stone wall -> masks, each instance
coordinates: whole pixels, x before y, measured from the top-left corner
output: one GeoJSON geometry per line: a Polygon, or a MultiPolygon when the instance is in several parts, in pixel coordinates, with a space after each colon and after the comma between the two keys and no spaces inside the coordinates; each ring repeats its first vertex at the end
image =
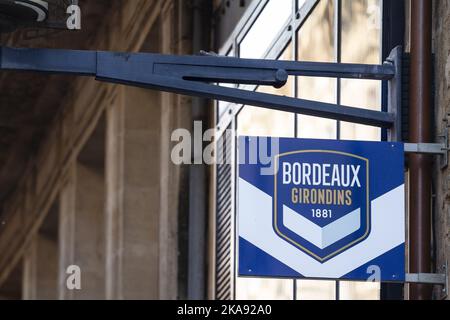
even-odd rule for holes
{"type": "MultiPolygon", "coordinates": [[[[180,96],[147,90],[100,83],[92,79],[77,78],[72,84],[35,156],[28,161],[28,165],[16,191],[5,201],[0,229],[0,285],[7,280],[18,264],[25,263],[24,298],[57,297],[64,299],[92,298],[127,299],[155,298],[174,299],[178,297],[178,221],[180,190],[184,188],[181,178],[185,169],[170,164],[170,135],[173,129],[181,127],[190,128],[190,100],[180,96]],[[58,255],[58,285],[53,287],[54,292],[40,293],[38,285],[39,248],[51,248],[58,251],[42,253],[43,257],[58,255]],[[42,246],[40,231],[49,211],[56,205],[59,211],[58,232],[58,246],[42,246]],[[65,269],[71,264],[79,264],[86,272],[85,292],[67,292],[65,286],[65,269]],[[102,139],[97,136],[99,130],[103,132],[102,139]],[[92,148],[83,156],[88,145],[92,148]],[[105,167],[99,169],[98,162],[105,167]]],[[[98,23],[98,33],[89,39],[97,49],[119,51],[149,51],[179,54],[191,53],[191,30],[183,25],[190,14],[188,1],[176,0],[111,1],[111,8],[98,23]]]]}
{"type": "MultiPolygon", "coordinates": [[[[441,0],[439,1],[433,1],[434,6],[433,15],[434,22],[433,29],[433,46],[435,57],[434,74],[435,88],[434,105],[436,126],[435,137],[435,141],[439,141],[439,136],[450,123],[450,81],[450,0],[441,0]]],[[[434,199],[435,205],[434,228],[436,232],[435,239],[436,259],[435,264],[437,273],[444,273],[443,267],[450,258],[450,166],[443,170],[440,169],[439,157],[436,161],[434,180],[436,198],[434,199]]],[[[436,289],[436,297],[441,296],[442,292],[436,289]]],[[[449,269],[446,273],[450,276],[449,269]]]]}

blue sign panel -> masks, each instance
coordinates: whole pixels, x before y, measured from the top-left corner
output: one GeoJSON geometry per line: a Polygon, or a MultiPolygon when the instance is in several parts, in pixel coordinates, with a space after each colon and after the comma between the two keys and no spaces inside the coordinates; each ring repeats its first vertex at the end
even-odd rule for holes
{"type": "Polygon", "coordinates": [[[239,143],[238,220],[239,250],[239,275],[244,276],[312,278],[387,281],[403,281],[405,276],[404,249],[405,245],[404,149],[402,144],[396,143],[290,139],[286,138],[241,137],[239,143]]]}

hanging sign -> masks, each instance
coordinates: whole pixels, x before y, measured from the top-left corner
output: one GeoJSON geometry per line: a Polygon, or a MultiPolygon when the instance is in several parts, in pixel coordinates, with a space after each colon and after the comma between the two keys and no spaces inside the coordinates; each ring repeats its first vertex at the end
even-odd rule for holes
{"type": "Polygon", "coordinates": [[[240,137],[239,144],[238,210],[239,275],[243,276],[392,281],[403,281],[405,277],[405,210],[404,179],[404,148],[400,143],[288,139],[284,138],[240,137]]]}

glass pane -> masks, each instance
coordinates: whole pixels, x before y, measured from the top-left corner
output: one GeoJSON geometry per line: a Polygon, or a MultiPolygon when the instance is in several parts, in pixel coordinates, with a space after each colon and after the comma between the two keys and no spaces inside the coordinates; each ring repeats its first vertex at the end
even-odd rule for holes
{"type": "Polygon", "coordinates": [[[258,279],[242,278],[238,278],[236,282],[236,299],[239,300],[293,300],[293,281],[291,280],[258,279]]]}
{"type": "MultiPolygon", "coordinates": [[[[381,0],[342,0],[342,42],[341,46],[342,54],[342,62],[349,63],[380,64],[381,58],[381,0]]],[[[342,104],[354,107],[361,107],[374,110],[381,110],[381,83],[378,81],[356,80],[347,80],[342,80],[341,90],[342,104]]],[[[340,297],[344,300],[380,299],[380,284],[376,283],[341,282],[340,297]]],[[[379,141],[381,138],[381,130],[377,128],[347,123],[341,123],[341,138],[347,140],[358,140],[379,141]]]]}
{"type": "MultiPolygon", "coordinates": [[[[239,114],[237,118],[237,134],[240,136],[244,135],[259,136],[295,137],[295,115],[291,113],[249,106],[245,106],[239,114]]],[[[240,278],[238,277],[236,281],[236,298],[246,300],[255,300],[259,299],[266,300],[270,299],[293,300],[293,280],[261,279],[240,278]]],[[[267,86],[260,86],[257,91],[266,93],[289,96],[292,96],[293,90],[293,82],[291,78],[284,87],[278,89],[267,86]]],[[[285,60],[292,60],[292,47],[290,44],[285,50],[280,59],[285,60]]]]}
{"type": "Polygon", "coordinates": [[[380,300],[380,284],[371,282],[340,282],[340,300],[380,300]]]}
{"type": "Polygon", "coordinates": [[[290,113],[270,110],[256,107],[245,106],[238,116],[238,136],[266,136],[289,137],[295,137],[294,115],[290,113]]]}
{"type": "MultiPolygon", "coordinates": [[[[237,127],[237,134],[241,136],[243,135],[254,136],[267,136],[290,137],[295,137],[295,115],[291,113],[268,109],[249,106],[245,106],[238,116],[237,127]]],[[[287,84],[283,87],[279,89],[268,86],[260,86],[256,91],[272,94],[288,96],[292,96],[293,90],[293,79],[289,78],[287,84]]],[[[285,60],[292,60],[292,45],[289,45],[285,50],[280,59],[285,60]]]]}
{"type": "MultiPolygon", "coordinates": [[[[298,82],[299,90],[299,98],[310,100],[332,103],[336,103],[336,79],[320,78],[301,77],[298,82]]],[[[333,120],[308,116],[300,115],[298,117],[298,137],[303,138],[330,139],[336,139],[337,135],[337,122],[333,120]]]]}
{"type": "MultiPolygon", "coordinates": [[[[365,108],[375,110],[381,110],[381,84],[379,81],[363,80],[355,80],[343,79],[341,83],[341,90],[342,104],[347,106],[365,108]]],[[[347,140],[381,141],[381,129],[379,128],[371,127],[343,122],[341,125],[341,139],[347,140]]]]}
{"type": "Polygon", "coordinates": [[[335,0],[321,0],[311,14],[307,19],[299,31],[298,36],[298,59],[302,61],[327,62],[335,62],[335,34],[334,30],[335,18],[335,0]]]}
{"type": "MultiPolygon", "coordinates": [[[[381,60],[381,7],[380,0],[342,0],[342,62],[349,63],[379,64],[381,60]]],[[[342,104],[355,107],[366,108],[376,110],[381,110],[381,83],[377,81],[351,80],[342,80],[342,104]]],[[[346,123],[342,123],[341,128],[341,138],[347,140],[360,140],[379,141],[381,138],[381,130],[376,128],[346,123]]]]}
{"type": "Polygon", "coordinates": [[[304,280],[300,281],[297,281],[297,300],[336,300],[336,283],[333,281],[315,281],[304,280]]]}
{"type": "Polygon", "coordinates": [[[347,63],[356,63],[379,64],[381,59],[380,41],[381,39],[381,9],[380,0],[342,0],[342,62],[347,63]]]}
{"type": "MultiPolygon", "coordinates": [[[[301,28],[297,34],[298,42],[298,60],[302,61],[329,62],[335,62],[335,34],[334,30],[335,20],[335,1],[331,0],[321,0],[317,6],[301,28]]],[[[337,103],[337,80],[330,78],[298,77],[298,97],[302,99],[312,100],[330,103],[337,103]]],[[[305,138],[336,139],[337,135],[337,122],[333,120],[300,115],[298,117],[298,137],[305,138]]],[[[297,281],[297,298],[300,300],[335,300],[335,281],[297,281]]]]}
{"type": "MultiPolygon", "coordinates": [[[[335,17],[334,13],[335,7],[335,1],[331,0],[321,0],[305,23],[298,32],[298,60],[305,61],[335,62],[335,38],[334,25],[335,17]]],[[[337,80],[328,78],[298,77],[298,97],[304,99],[332,103],[336,103],[336,87],[337,80]]],[[[298,137],[306,138],[336,139],[337,135],[337,128],[336,121],[332,120],[300,115],[298,117],[298,137]]]]}
{"type": "Polygon", "coordinates": [[[240,44],[240,58],[261,58],[266,52],[283,27],[291,16],[292,8],[292,0],[270,0],[258,18],[240,44]]]}

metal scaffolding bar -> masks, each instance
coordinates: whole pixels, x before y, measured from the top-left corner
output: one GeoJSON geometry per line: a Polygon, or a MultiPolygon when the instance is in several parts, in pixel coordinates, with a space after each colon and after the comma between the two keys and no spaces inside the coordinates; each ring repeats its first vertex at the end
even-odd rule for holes
{"type": "Polygon", "coordinates": [[[241,104],[263,107],[278,110],[386,128],[392,128],[396,119],[396,114],[319,102],[220,86],[214,83],[233,83],[282,87],[290,76],[330,77],[356,79],[391,80],[396,76],[396,69],[393,63],[389,61],[381,65],[326,63],[269,60],[253,59],[241,59],[210,55],[202,56],[177,56],[141,53],[121,53],[51,49],[21,49],[1,47],[0,69],[42,72],[95,76],[97,80],[142,87],[194,96],[221,100],[241,104]]]}

